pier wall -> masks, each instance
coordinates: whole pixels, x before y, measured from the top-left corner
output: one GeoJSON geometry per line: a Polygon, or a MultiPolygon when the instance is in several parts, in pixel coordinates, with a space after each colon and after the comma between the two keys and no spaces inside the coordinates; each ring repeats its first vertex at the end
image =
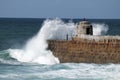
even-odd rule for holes
{"type": "Polygon", "coordinates": [[[116,39],[98,41],[92,40],[81,39],[77,40],[64,41],[56,40],[48,40],[48,49],[52,51],[55,56],[58,57],[61,63],[67,62],[82,63],[120,63],[120,40],[116,39]]]}

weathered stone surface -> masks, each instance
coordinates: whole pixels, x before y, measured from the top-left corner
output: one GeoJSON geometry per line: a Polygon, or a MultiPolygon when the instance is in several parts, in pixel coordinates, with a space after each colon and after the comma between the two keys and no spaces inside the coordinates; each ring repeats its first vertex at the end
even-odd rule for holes
{"type": "Polygon", "coordinates": [[[97,42],[93,40],[86,40],[81,39],[77,40],[63,41],[49,40],[48,43],[48,49],[52,51],[55,56],[58,57],[61,63],[70,62],[81,63],[85,62],[86,63],[120,63],[120,40],[111,40],[108,42],[103,42],[97,41],[97,42]]]}

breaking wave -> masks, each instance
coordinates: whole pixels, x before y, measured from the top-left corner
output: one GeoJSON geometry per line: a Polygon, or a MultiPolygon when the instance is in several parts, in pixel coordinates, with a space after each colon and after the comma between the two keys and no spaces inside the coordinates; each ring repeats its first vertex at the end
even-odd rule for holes
{"type": "MultiPolygon", "coordinates": [[[[60,19],[54,19],[52,20],[48,19],[46,20],[45,20],[41,28],[37,34],[35,36],[28,40],[26,44],[24,45],[22,49],[9,49],[8,51],[10,56],[15,59],[21,62],[33,63],[46,64],[55,64],[59,63],[59,59],[53,55],[51,51],[49,50],[47,50],[48,44],[47,45],[47,40],[50,39],[65,40],[66,38],[67,33],[69,35],[69,39],[71,39],[73,35],[75,35],[76,24],[72,22],[66,23],[64,22],[60,19]]],[[[94,22],[93,27],[93,34],[96,35],[102,35],[107,32],[108,28],[108,25],[107,28],[105,24],[95,24],[94,22]]]]}
{"type": "Polygon", "coordinates": [[[35,63],[44,64],[55,64],[59,63],[59,62],[58,58],[55,57],[50,50],[47,50],[47,45],[48,47],[47,40],[50,39],[64,39],[63,35],[64,37],[65,35],[63,34],[69,33],[67,34],[71,34],[71,33],[70,29],[71,31],[74,27],[74,23],[69,23],[65,24],[62,20],[58,19],[51,20],[47,19],[49,20],[44,21],[43,25],[39,32],[34,37],[27,41],[27,42],[23,48],[24,49],[10,49],[8,50],[10,54],[11,57],[16,59],[21,62],[35,63]]]}

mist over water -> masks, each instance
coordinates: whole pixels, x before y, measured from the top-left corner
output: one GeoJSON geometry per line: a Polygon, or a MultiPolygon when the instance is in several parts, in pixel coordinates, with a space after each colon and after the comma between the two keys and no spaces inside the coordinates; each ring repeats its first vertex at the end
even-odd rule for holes
{"type": "MultiPolygon", "coordinates": [[[[10,54],[11,57],[21,62],[35,63],[42,64],[55,64],[59,63],[59,59],[54,56],[50,50],[47,50],[48,44],[47,45],[47,40],[51,39],[54,40],[65,40],[66,38],[67,33],[69,35],[69,39],[71,39],[75,34],[76,24],[72,22],[66,23],[64,22],[60,19],[54,19],[52,20],[48,19],[46,20],[45,20],[42,26],[42,27],[36,35],[27,41],[27,42],[23,47],[22,49],[10,49],[8,50],[10,54]]],[[[93,35],[102,35],[107,32],[108,28],[108,25],[107,28],[105,24],[95,24],[94,22],[93,27],[93,35]]]]}

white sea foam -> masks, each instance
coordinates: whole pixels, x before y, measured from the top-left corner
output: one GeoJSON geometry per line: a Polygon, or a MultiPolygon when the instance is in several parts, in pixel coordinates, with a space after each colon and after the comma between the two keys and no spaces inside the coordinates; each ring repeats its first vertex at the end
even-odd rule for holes
{"type": "Polygon", "coordinates": [[[120,69],[120,65],[110,64],[103,65],[93,64],[85,64],[81,63],[83,64],[68,64],[66,65],[65,63],[65,65],[70,67],[72,69],[60,69],[56,71],[49,71],[42,74],[41,75],[41,76],[45,76],[49,77],[53,76],[53,78],[57,77],[61,77],[71,79],[88,80],[86,79],[95,80],[119,80],[120,76],[120,71],[119,73],[120,69]]]}
{"type": "MultiPolygon", "coordinates": [[[[12,70],[6,72],[9,72],[5,75],[6,74],[0,74],[0,80],[1,78],[6,79],[6,78],[10,80],[16,79],[20,80],[17,78],[24,79],[30,79],[32,76],[32,79],[46,80],[50,79],[53,80],[62,78],[60,79],[65,80],[77,80],[75,79],[80,80],[119,80],[120,78],[120,65],[118,64],[107,64],[103,65],[99,64],[87,64],[83,63],[77,64],[72,64],[68,63],[66,64],[62,64],[54,65],[54,69],[53,66],[38,66],[26,67],[22,66],[18,69],[19,71],[17,73],[14,71],[16,68],[12,70]],[[64,66],[68,67],[66,70],[64,67],[64,66]],[[62,68],[60,67],[58,66],[62,66],[62,68]],[[47,67],[47,71],[46,69],[47,67]]],[[[16,67],[15,65],[14,67],[16,67]]]]}
{"type": "MultiPolygon", "coordinates": [[[[69,39],[73,37],[76,27],[76,26],[73,22],[65,23],[61,20],[59,19],[55,19],[51,20],[47,19],[48,20],[45,20],[42,27],[38,33],[39,34],[36,34],[33,38],[29,39],[25,45],[22,49],[10,49],[8,50],[10,54],[11,57],[16,59],[21,62],[35,63],[44,64],[55,64],[59,63],[58,57],[57,59],[54,55],[53,55],[51,51],[46,49],[48,46],[47,42],[45,42],[49,39],[65,40],[66,38],[67,33],[69,35],[69,39]]],[[[94,28],[93,32],[95,32],[92,34],[96,35],[100,35],[104,32],[105,34],[107,30],[107,27],[105,31],[104,28],[106,26],[99,24],[93,24],[93,30],[94,28]]]]}

